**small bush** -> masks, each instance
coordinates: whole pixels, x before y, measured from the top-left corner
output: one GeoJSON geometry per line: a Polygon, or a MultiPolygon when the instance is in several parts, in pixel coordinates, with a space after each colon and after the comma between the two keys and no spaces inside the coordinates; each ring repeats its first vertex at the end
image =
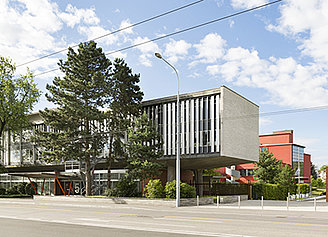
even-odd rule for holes
{"type": "Polygon", "coordinates": [[[120,180],[119,180],[115,187],[109,190],[106,190],[105,192],[108,196],[121,197],[140,197],[141,195],[141,194],[138,190],[137,182],[135,181],[131,178],[127,176],[125,176],[120,180]]]}
{"type": "Polygon", "coordinates": [[[165,194],[166,198],[168,198],[175,199],[176,197],[176,181],[174,180],[171,182],[167,182],[165,186],[165,194]]]}
{"type": "MultiPolygon", "coordinates": [[[[180,186],[180,194],[181,198],[192,198],[196,196],[196,191],[195,187],[193,187],[185,183],[181,183],[180,186]]],[[[167,182],[165,188],[165,193],[167,198],[175,199],[176,197],[176,182],[175,180],[171,182],[167,182]]]]}
{"type": "Polygon", "coordinates": [[[6,194],[11,195],[20,194],[18,190],[17,189],[17,185],[11,187],[6,190],[6,194]]]}
{"type": "Polygon", "coordinates": [[[301,194],[306,194],[310,192],[310,186],[307,184],[301,184],[300,186],[300,190],[301,194]]]}
{"type": "Polygon", "coordinates": [[[26,194],[26,187],[27,183],[23,182],[21,184],[20,182],[17,186],[17,189],[20,194],[26,194]]]}
{"type": "Polygon", "coordinates": [[[157,180],[150,180],[146,186],[146,197],[149,198],[161,198],[165,197],[164,189],[161,183],[160,179],[155,179],[157,180]]]}
{"type": "Polygon", "coordinates": [[[180,192],[181,198],[191,198],[196,197],[196,188],[186,183],[181,183],[181,188],[180,192]]]}
{"type": "MultiPolygon", "coordinates": [[[[36,194],[33,187],[31,183],[27,183],[29,184],[26,184],[25,189],[25,194],[31,195],[31,196],[36,194]]],[[[36,190],[37,190],[37,184],[36,182],[32,182],[36,190]]]]}
{"type": "Polygon", "coordinates": [[[4,188],[0,188],[0,195],[5,195],[6,191],[6,189],[4,188]]]}

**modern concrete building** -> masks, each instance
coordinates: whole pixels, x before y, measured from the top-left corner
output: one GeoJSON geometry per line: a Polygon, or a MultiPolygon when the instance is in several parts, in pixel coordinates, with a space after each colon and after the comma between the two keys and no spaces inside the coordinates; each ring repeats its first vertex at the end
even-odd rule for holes
{"type": "MultiPolygon", "coordinates": [[[[181,180],[187,182],[202,182],[202,170],[204,169],[248,163],[258,160],[258,139],[259,127],[258,118],[259,110],[258,106],[225,86],[219,88],[180,95],[180,114],[181,160],[181,180]],[[194,176],[189,172],[194,171],[194,176]]],[[[70,192],[72,185],[79,191],[83,185],[81,171],[83,174],[83,164],[73,163],[66,163],[47,164],[40,160],[40,147],[24,138],[33,135],[33,131],[24,131],[14,136],[7,130],[1,141],[4,149],[1,155],[1,161],[8,169],[10,175],[1,175],[0,185],[7,186],[14,180],[20,180],[28,178],[38,178],[40,185],[46,178],[48,183],[47,192],[58,194],[70,192]],[[63,192],[61,185],[66,188],[67,192],[63,192]],[[16,178],[20,176],[25,178],[16,178]]],[[[163,143],[164,156],[160,159],[168,169],[163,171],[162,179],[170,181],[175,178],[176,139],[177,135],[176,127],[177,116],[176,95],[142,102],[143,109],[163,136],[163,143]]],[[[106,183],[106,167],[100,162],[96,167],[94,178],[94,184],[99,187],[95,193],[102,193],[106,183]]],[[[113,182],[117,181],[124,172],[122,164],[116,163],[112,172],[113,182]]],[[[41,117],[37,114],[31,114],[30,118],[35,127],[41,126],[46,129],[41,117]]]]}

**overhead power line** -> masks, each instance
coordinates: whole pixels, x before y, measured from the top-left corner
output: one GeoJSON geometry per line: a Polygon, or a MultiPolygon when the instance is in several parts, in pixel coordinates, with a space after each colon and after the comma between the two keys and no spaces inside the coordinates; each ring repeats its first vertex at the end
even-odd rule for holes
{"type": "Polygon", "coordinates": [[[223,117],[224,120],[245,119],[243,118],[257,117],[274,116],[278,115],[291,114],[305,112],[322,110],[326,110],[328,109],[328,105],[323,105],[321,106],[309,107],[299,108],[295,109],[283,110],[268,112],[263,112],[255,114],[248,114],[237,116],[223,117]]]}
{"type": "MultiPolygon", "coordinates": [[[[253,117],[255,118],[267,116],[272,116],[297,113],[305,112],[322,110],[326,110],[328,109],[328,105],[322,105],[324,106],[308,107],[301,108],[295,109],[283,110],[267,112],[263,112],[255,114],[247,114],[239,116],[224,117],[222,118],[222,122],[224,122],[228,120],[232,120],[249,118],[253,117]]],[[[92,138],[98,136],[100,136],[106,134],[113,134],[118,133],[116,134],[121,134],[125,131],[120,130],[122,131],[100,131],[94,134],[82,135],[75,137],[69,138],[65,138],[55,139],[58,141],[69,141],[80,140],[86,138],[92,138]]]]}
{"type": "MultiPolygon", "coordinates": [[[[186,5],[180,7],[166,12],[149,18],[133,24],[119,29],[114,31],[97,37],[90,40],[84,42],[86,42],[95,41],[102,38],[112,35],[130,28],[143,24],[156,19],[170,14],[189,7],[204,1],[205,0],[199,0],[197,1],[196,1],[186,5]]],[[[65,48],[43,56],[21,64],[15,67],[20,67],[43,59],[58,54],[67,50],[67,48],[65,48]]],[[[75,44],[77,45],[69,46],[72,48],[78,47],[79,44],[75,44]]]]}
{"type": "MultiPolygon", "coordinates": [[[[129,46],[116,50],[106,53],[104,54],[107,55],[113,54],[115,53],[125,51],[129,49],[137,47],[142,45],[160,40],[171,36],[179,34],[198,28],[211,24],[227,19],[259,9],[283,1],[281,0],[278,0],[271,2],[241,11],[222,17],[200,24],[171,33],[146,41],[136,44],[129,46]]],[[[53,69],[48,71],[47,71],[36,74],[33,76],[38,76],[46,74],[60,69],[53,69]]],[[[93,60],[97,58],[97,57],[87,60],[93,60]]]]}

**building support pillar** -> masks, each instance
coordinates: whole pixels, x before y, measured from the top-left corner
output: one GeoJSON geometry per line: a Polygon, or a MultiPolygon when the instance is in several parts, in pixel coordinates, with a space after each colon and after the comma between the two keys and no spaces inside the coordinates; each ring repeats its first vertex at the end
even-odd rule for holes
{"type": "Polygon", "coordinates": [[[170,182],[171,182],[176,179],[176,167],[173,165],[168,164],[167,171],[167,181],[170,182]]]}
{"type": "Polygon", "coordinates": [[[192,170],[194,171],[194,175],[196,191],[196,195],[203,196],[204,192],[204,188],[203,175],[203,169],[194,169],[196,170],[192,170]]]}

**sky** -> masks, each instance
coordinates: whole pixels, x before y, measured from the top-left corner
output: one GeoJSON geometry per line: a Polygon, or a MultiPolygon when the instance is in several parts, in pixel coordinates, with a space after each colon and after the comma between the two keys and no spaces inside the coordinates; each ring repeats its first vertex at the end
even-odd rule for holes
{"type": "MultiPolygon", "coordinates": [[[[273,5],[197,28],[123,51],[111,52],[169,34],[222,17],[270,2],[269,0],[203,0],[196,4],[173,13],[102,38],[96,41],[111,60],[117,57],[124,59],[134,72],[140,74],[140,86],[144,94],[144,100],[175,95],[177,90],[176,77],[173,70],[162,61],[154,56],[155,51],[161,53],[163,57],[178,69],[180,80],[180,93],[186,93],[219,87],[225,85],[260,106],[260,134],[269,134],[274,131],[294,129],[294,142],[306,147],[305,152],[312,155],[312,162],[319,168],[328,162],[327,148],[328,142],[328,110],[324,109],[293,113],[284,113],[269,116],[268,112],[289,110],[328,105],[328,0],[284,0],[273,5]]],[[[46,84],[51,84],[54,77],[60,75],[60,70],[42,74],[57,67],[58,60],[66,58],[66,51],[31,63],[23,64],[32,60],[131,25],[196,1],[178,0],[128,0],[122,1],[106,0],[0,0],[0,55],[11,58],[16,64],[18,73],[25,73],[28,67],[34,74],[36,83],[43,94],[34,111],[54,106],[45,100],[46,84]]]]}

